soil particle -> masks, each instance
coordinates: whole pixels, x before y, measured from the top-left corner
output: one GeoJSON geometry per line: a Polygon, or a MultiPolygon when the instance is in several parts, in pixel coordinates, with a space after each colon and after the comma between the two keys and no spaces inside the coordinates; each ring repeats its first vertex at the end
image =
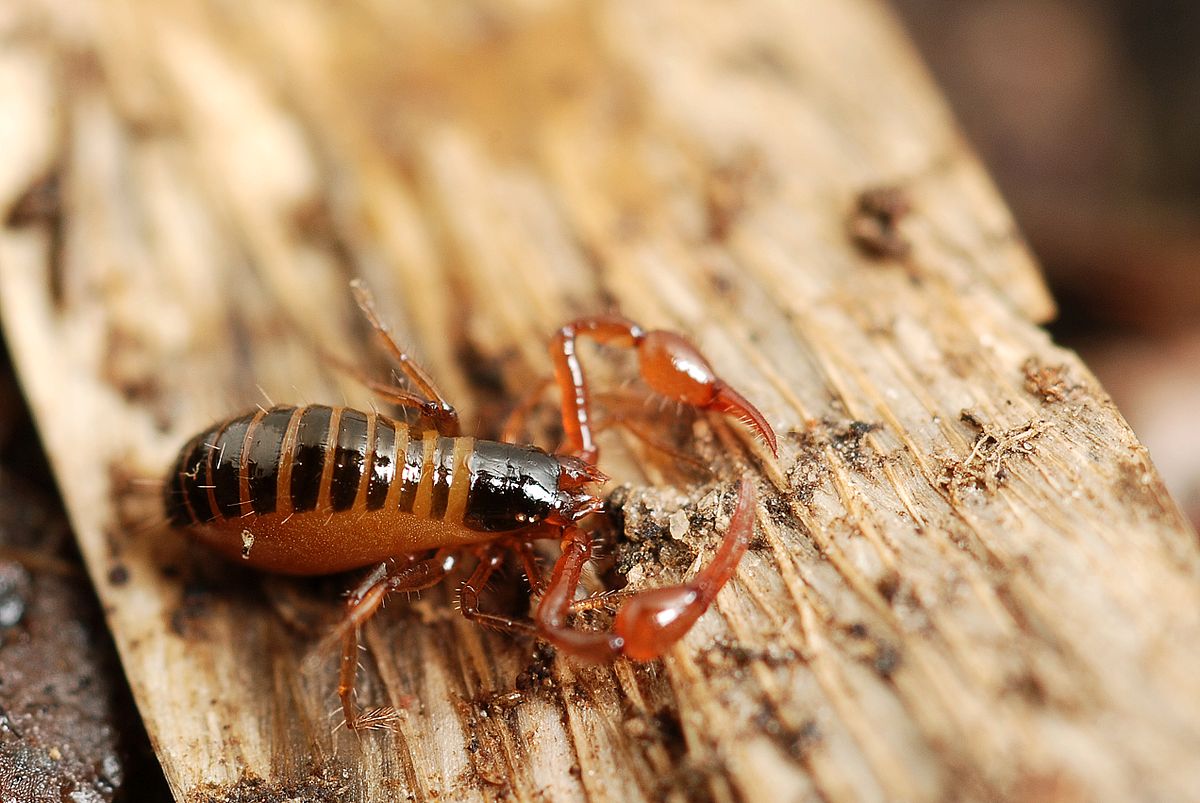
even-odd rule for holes
{"type": "Polygon", "coordinates": [[[830,427],[829,440],[835,451],[851,468],[860,471],[865,471],[870,467],[874,453],[869,444],[864,444],[864,440],[868,434],[880,428],[878,424],[854,420],[830,427]]]}
{"type": "Polygon", "coordinates": [[[1065,364],[1047,366],[1036,357],[1030,357],[1021,365],[1024,378],[1023,388],[1029,393],[1040,398],[1046,405],[1066,400],[1070,394],[1080,388],[1078,384],[1071,381],[1065,364]]]}
{"type": "MultiPolygon", "coordinates": [[[[509,770],[502,738],[488,708],[482,707],[474,700],[458,699],[455,705],[463,730],[468,735],[464,747],[470,756],[474,778],[492,787],[507,787],[509,770]]],[[[472,776],[465,776],[462,780],[469,783],[472,776]]]]}
{"type": "Polygon", "coordinates": [[[797,459],[787,471],[788,484],[794,500],[806,505],[811,504],[816,491],[827,482],[830,472],[829,449],[851,469],[861,472],[868,472],[883,460],[866,440],[869,434],[880,429],[880,424],[856,420],[837,420],[826,418],[809,425],[805,430],[792,430],[788,436],[798,446],[797,459]]]}
{"type": "Polygon", "coordinates": [[[824,442],[817,427],[811,426],[803,430],[791,430],[788,435],[798,448],[797,459],[787,472],[788,487],[791,489],[794,500],[806,505],[811,504],[816,491],[826,482],[830,472],[829,465],[824,453],[824,442]]]}
{"type": "Polygon", "coordinates": [[[894,601],[901,587],[901,578],[899,572],[893,569],[885,572],[876,582],[876,587],[880,594],[889,604],[894,601]]]}
{"type": "Polygon", "coordinates": [[[899,222],[912,211],[912,204],[907,194],[902,188],[893,186],[882,186],[864,190],[857,196],[855,205],[847,221],[847,230],[852,241],[863,254],[875,259],[905,259],[911,253],[911,244],[899,229],[899,222]]]}
{"type": "Polygon", "coordinates": [[[554,688],[554,683],[552,666],[555,655],[554,648],[539,641],[535,646],[533,656],[529,664],[517,675],[514,685],[517,690],[523,692],[533,692],[539,690],[549,690],[554,688]]]}
{"type": "Polygon", "coordinates": [[[619,488],[608,498],[610,508],[621,510],[617,571],[635,583],[664,574],[672,581],[679,580],[694,562],[701,550],[714,548],[713,538],[721,534],[721,522],[728,521],[722,511],[721,496],[728,489],[717,486],[702,486],[689,493],[661,489],[619,488]]]}
{"type": "Polygon", "coordinates": [[[1000,432],[992,431],[972,410],[963,410],[959,419],[979,431],[971,451],[964,460],[948,459],[942,461],[942,472],[939,482],[955,501],[962,501],[967,491],[976,490],[991,496],[1008,478],[1007,462],[1015,455],[1034,455],[1033,441],[1051,428],[1052,424],[1044,420],[1035,420],[1000,432]]]}
{"type": "Polygon", "coordinates": [[[316,770],[303,778],[279,782],[266,780],[250,774],[244,776],[235,783],[226,785],[204,784],[192,790],[184,799],[189,803],[281,803],[287,801],[302,801],[306,803],[337,803],[348,798],[352,790],[351,776],[347,770],[331,765],[316,770]]]}
{"type": "Polygon", "coordinates": [[[783,721],[778,712],[773,706],[764,704],[755,717],[755,723],[758,730],[765,734],[786,754],[793,759],[802,761],[821,743],[823,736],[815,719],[806,719],[797,726],[790,726],[783,721]]]}
{"type": "Polygon", "coordinates": [[[117,564],[110,569],[107,576],[109,583],[115,586],[122,586],[129,582],[130,576],[127,567],[121,564],[117,564]]]}
{"type": "Polygon", "coordinates": [[[864,622],[855,622],[844,628],[844,647],[851,656],[870,667],[880,677],[886,680],[892,676],[902,662],[901,652],[895,644],[888,640],[880,637],[864,622]]]}
{"type": "Polygon", "coordinates": [[[792,665],[802,658],[794,649],[777,644],[771,643],[759,648],[748,648],[737,641],[724,637],[718,637],[702,652],[701,659],[708,668],[715,671],[727,671],[732,668],[742,669],[757,663],[773,668],[792,665]]]}

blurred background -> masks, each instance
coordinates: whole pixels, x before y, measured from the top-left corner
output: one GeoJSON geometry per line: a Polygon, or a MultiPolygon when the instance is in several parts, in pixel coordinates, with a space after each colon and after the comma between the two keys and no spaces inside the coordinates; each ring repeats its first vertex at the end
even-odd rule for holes
{"type": "Polygon", "coordinates": [[[1200,2],[1180,0],[892,0],[963,127],[1005,197],[1042,266],[1059,307],[1059,318],[1048,326],[1058,342],[1077,350],[1098,376],[1150,452],[1167,485],[1195,526],[1200,526],[1200,45],[1200,2]]]}

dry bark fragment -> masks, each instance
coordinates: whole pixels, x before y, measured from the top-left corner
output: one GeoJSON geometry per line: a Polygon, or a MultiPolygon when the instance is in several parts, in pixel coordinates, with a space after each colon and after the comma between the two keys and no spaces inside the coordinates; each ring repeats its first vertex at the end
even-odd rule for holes
{"type": "MultiPolygon", "coordinates": [[[[135,693],[174,790],[184,800],[329,787],[345,799],[773,799],[886,800],[1184,797],[1199,784],[1200,551],[1141,448],[1084,366],[1034,327],[1053,307],[1004,210],[880,5],[829,0],[779,4],[487,2],[454,12],[405,4],[262,2],[228,15],[199,3],[132,2],[120,13],[75,18],[33,4],[0,65],[4,119],[19,121],[0,189],[2,218],[47,175],[60,175],[61,216],[20,216],[0,233],[0,312],[135,693]],[[605,436],[605,470],[647,493],[658,548],[634,569],[680,571],[688,551],[664,552],[674,514],[687,510],[686,546],[700,554],[711,541],[701,491],[751,471],[762,499],[755,545],[712,610],[662,664],[584,667],[460,622],[441,590],[390,609],[367,629],[361,695],[374,704],[411,704],[394,734],[331,734],[333,663],[260,577],[222,563],[155,525],[158,499],[122,479],[158,477],[183,440],[210,422],[263,400],[371,403],[363,390],[313,357],[321,348],[377,368],[345,286],[357,274],[377,292],[388,318],[470,420],[494,421],[549,369],[544,338],[568,317],[615,306],[640,322],[691,334],[727,380],[759,404],[784,438],[777,463],[740,429],[699,418],[661,429],[691,464],[614,431],[605,436]],[[873,266],[846,235],[845,212],[862,186],[902,185],[913,206],[903,223],[913,274],[873,266]],[[1023,365],[1064,366],[1076,388],[1053,405],[1026,391],[1023,365]],[[52,56],[74,52],[69,81],[52,56]],[[968,473],[946,482],[948,460],[968,473]]],[[[320,633],[336,614],[340,579],[287,584],[320,633]]],[[[627,375],[619,360],[595,380],[612,388],[627,375]]]]}

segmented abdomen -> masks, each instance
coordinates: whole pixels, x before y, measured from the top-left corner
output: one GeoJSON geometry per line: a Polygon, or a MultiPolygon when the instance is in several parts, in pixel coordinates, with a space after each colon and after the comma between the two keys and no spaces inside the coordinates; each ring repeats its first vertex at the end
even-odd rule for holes
{"type": "Polygon", "coordinates": [[[443,437],[432,431],[411,431],[406,424],[372,412],[362,412],[351,408],[315,405],[302,407],[276,407],[222,422],[199,434],[182,449],[166,483],[166,512],[172,524],[182,527],[222,523],[233,518],[251,520],[254,515],[376,511],[386,508],[428,519],[463,525],[471,483],[470,460],[476,441],[469,437],[443,437]]]}

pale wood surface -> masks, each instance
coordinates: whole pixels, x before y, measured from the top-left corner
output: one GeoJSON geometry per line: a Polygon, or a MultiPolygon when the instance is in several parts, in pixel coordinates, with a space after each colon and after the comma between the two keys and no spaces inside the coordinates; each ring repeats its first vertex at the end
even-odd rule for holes
{"type": "MultiPolygon", "coordinates": [[[[0,209],[0,314],[135,694],[171,784],[181,799],[306,799],[1183,800],[1200,788],[1200,553],[1146,455],[1087,369],[1035,327],[1053,308],[1010,220],[885,8],[865,0],[721,2],[485,2],[444,4],[115,0],[89,4],[8,2],[0,7],[0,209]],[[334,656],[313,653],[338,586],[271,582],[213,559],[160,527],[154,480],[192,431],[264,399],[370,403],[359,387],[323,367],[306,337],[367,364],[372,359],[344,287],[355,274],[366,278],[401,333],[472,420],[491,425],[547,367],[544,339],[565,318],[614,305],[646,324],[689,332],[730,381],[761,405],[783,438],[778,465],[736,429],[696,426],[694,448],[718,469],[711,481],[632,441],[633,460],[610,438],[605,468],[637,487],[665,486],[625,505],[632,530],[750,469],[760,481],[759,539],[714,609],[661,665],[582,668],[556,660],[529,684],[532,648],[460,622],[439,590],[414,605],[393,604],[369,631],[362,693],[376,702],[416,699],[396,736],[330,734],[334,656]],[[847,237],[847,216],[862,189],[900,185],[913,207],[899,225],[912,250],[905,263],[867,258],[847,237]]],[[[650,564],[633,571],[634,582],[654,582],[650,564]]],[[[698,525],[691,545],[712,542],[698,525]]]]}

